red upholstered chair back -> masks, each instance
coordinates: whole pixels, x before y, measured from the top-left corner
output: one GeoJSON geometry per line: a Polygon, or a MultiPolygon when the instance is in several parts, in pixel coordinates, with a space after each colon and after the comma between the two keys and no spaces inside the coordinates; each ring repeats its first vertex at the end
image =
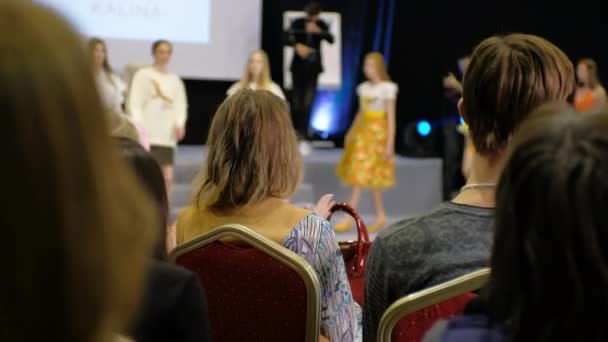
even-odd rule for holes
{"type": "Polygon", "coordinates": [[[481,270],[468,274],[442,284],[414,293],[400,299],[389,307],[382,316],[378,331],[378,341],[387,342],[418,342],[422,340],[425,334],[438,320],[451,318],[462,313],[467,302],[476,296],[472,291],[478,290],[488,281],[490,269],[486,268],[481,270]]]}
{"type": "Polygon", "coordinates": [[[206,289],[212,341],[253,341],[318,341],[320,320],[320,287],[314,271],[310,265],[300,257],[273,241],[267,239],[243,226],[231,225],[218,228],[193,241],[178,247],[171,255],[175,262],[197,274],[206,289]],[[227,238],[239,240],[239,244],[222,242],[227,238]]]}

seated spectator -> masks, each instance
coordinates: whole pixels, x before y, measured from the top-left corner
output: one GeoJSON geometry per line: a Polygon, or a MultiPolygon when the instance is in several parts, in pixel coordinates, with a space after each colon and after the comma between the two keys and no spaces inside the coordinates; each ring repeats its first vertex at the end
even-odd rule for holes
{"type": "Polygon", "coordinates": [[[487,302],[475,311],[446,323],[441,321],[427,336],[426,341],[591,341],[608,341],[608,330],[602,322],[608,313],[608,234],[608,224],[603,214],[608,202],[606,176],[608,172],[608,112],[604,111],[599,116],[579,116],[572,107],[545,107],[523,125],[514,138],[512,155],[506,166],[497,191],[496,231],[491,264],[492,272],[488,288],[487,302]]]}
{"type": "Polygon", "coordinates": [[[155,248],[155,260],[150,260],[143,305],[140,310],[138,318],[135,323],[132,335],[137,342],[165,341],[186,342],[201,342],[208,341],[208,322],[206,300],[203,290],[196,276],[188,270],[173,265],[166,262],[167,252],[166,235],[169,209],[166,189],[161,168],[152,156],[138,143],[129,139],[121,138],[118,142],[123,157],[133,168],[140,181],[157,204],[158,211],[157,229],[160,237],[155,248]]]}
{"type": "Polygon", "coordinates": [[[561,50],[543,38],[521,34],[513,34],[501,37],[492,37],[483,41],[474,51],[464,79],[463,96],[458,105],[460,113],[469,126],[469,131],[475,150],[467,184],[451,202],[446,202],[427,214],[401,221],[379,234],[372,246],[367,266],[364,317],[364,341],[374,341],[381,316],[391,303],[408,294],[444,282],[486,266],[489,258],[494,229],[495,186],[503,167],[506,152],[514,132],[529,113],[547,101],[564,101],[574,89],[574,69],[572,63],[561,50]]]}
{"type": "Polygon", "coordinates": [[[298,149],[298,145],[285,102],[267,91],[256,91],[244,89],[225,100],[214,117],[209,133],[207,161],[202,168],[192,205],[181,211],[177,221],[177,243],[180,244],[193,239],[219,226],[230,223],[242,224],[269,238],[282,244],[308,261],[315,270],[320,281],[322,294],[321,333],[332,341],[351,341],[360,340],[360,325],[361,313],[360,308],[353,300],[343,261],[331,224],[326,220],[309,211],[289,204],[287,200],[295,191],[302,176],[302,162],[298,149]]]}
{"type": "Polygon", "coordinates": [[[137,306],[144,276],[145,257],[151,249],[153,230],[145,228],[152,224],[152,203],[136,185],[136,179],[120,160],[107,133],[108,126],[82,40],[65,21],[49,10],[26,1],[1,1],[0,6],[0,47],[0,93],[2,150],[0,176],[3,180],[0,205],[5,212],[0,221],[3,246],[0,250],[2,289],[0,293],[0,341],[37,342],[41,341],[90,342],[109,341],[126,328],[137,306]]]}

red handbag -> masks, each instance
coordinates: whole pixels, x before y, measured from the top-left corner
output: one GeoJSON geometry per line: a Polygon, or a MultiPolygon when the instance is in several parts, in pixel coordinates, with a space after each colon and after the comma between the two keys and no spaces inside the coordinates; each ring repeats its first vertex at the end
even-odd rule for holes
{"type": "Polygon", "coordinates": [[[349,205],[345,203],[336,203],[330,210],[330,218],[336,211],[342,211],[351,216],[355,220],[357,231],[357,241],[348,241],[338,242],[345,262],[346,270],[354,300],[362,306],[364,302],[364,286],[366,262],[371,244],[369,237],[367,228],[364,222],[356,211],[349,205]]]}

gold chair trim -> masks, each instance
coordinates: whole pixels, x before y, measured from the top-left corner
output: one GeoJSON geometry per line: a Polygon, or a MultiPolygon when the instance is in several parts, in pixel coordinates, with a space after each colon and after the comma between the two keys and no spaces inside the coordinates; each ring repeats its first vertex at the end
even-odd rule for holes
{"type": "Polygon", "coordinates": [[[300,256],[279,244],[263,236],[244,226],[237,224],[229,224],[213,229],[207,233],[193,240],[178,246],[171,252],[169,258],[173,263],[181,256],[213,242],[227,238],[235,238],[235,237],[253,247],[264,252],[287,266],[298,273],[304,282],[307,294],[306,335],[306,342],[318,342],[320,333],[320,313],[321,309],[320,294],[320,285],[316,273],[310,264],[300,256]]]}
{"type": "Polygon", "coordinates": [[[400,319],[409,314],[422,309],[428,307],[469,292],[477,290],[484,286],[489,279],[490,271],[489,267],[467,274],[444,283],[416,292],[401,298],[391,305],[384,313],[382,317],[378,328],[377,341],[382,342],[390,342],[392,333],[396,325],[400,319]]]}

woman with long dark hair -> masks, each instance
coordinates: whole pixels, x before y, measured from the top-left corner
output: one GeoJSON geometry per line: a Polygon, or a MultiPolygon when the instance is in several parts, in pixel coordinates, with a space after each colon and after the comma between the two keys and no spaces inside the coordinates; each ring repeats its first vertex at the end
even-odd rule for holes
{"type": "Polygon", "coordinates": [[[522,126],[514,138],[514,148],[497,188],[496,231],[491,262],[492,273],[488,289],[486,305],[482,312],[470,313],[447,323],[447,331],[437,334],[438,327],[426,341],[576,341],[596,342],[608,340],[608,329],[603,322],[608,313],[608,223],[605,216],[608,199],[608,112],[592,116],[580,116],[570,107],[563,105],[552,105],[540,109],[522,126]]]}
{"type": "Polygon", "coordinates": [[[143,304],[135,321],[132,334],[136,341],[141,342],[167,341],[184,342],[203,342],[208,341],[208,325],[206,300],[203,289],[195,275],[189,271],[166,262],[167,258],[167,225],[169,210],[166,190],[162,170],[151,154],[136,142],[125,138],[119,138],[118,143],[123,159],[131,166],[144,189],[156,205],[157,220],[156,228],[159,232],[156,247],[154,251],[154,260],[149,260],[143,304]]]}

